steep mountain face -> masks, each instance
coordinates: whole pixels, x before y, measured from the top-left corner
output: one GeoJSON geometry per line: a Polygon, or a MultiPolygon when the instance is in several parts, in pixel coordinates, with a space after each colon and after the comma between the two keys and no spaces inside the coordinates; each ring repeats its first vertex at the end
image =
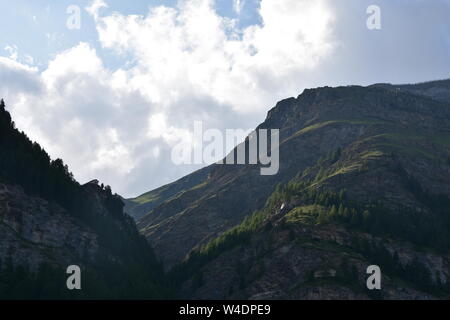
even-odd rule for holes
{"type": "Polygon", "coordinates": [[[211,299],[429,299],[450,298],[450,80],[413,85],[379,84],[367,87],[354,86],[305,90],[299,97],[283,100],[270,110],[266,119],[257,129],[280,129],[280,169],[275,176],[262,176],[259,165],[211,165],[175,182],[125,202],[126,210],[138,221],[138,229],[148,240],[169,273],[167,278],[147,241],[138,231],[132,217],[124,213],[124,204],[120,197],[95,181],[82,186],[75,180],[61,159],[51,160],[47,153],[16,129],[2,100],[0,104],[0,298],[158,298],[171,296],[167,284],[176,284],[179,296],[186,298],[211,299]],[[68,291],[65,285],[67,265],[79,265],[82,270],[82,291],[68,291]],[[368,291],[366,285],[368,265],[378,265],[382,271],[382,291],[368,291]]]}
{"type": "Polygon", "coordinates": [[[184,260],[191,250],[209,242],[218,235],[241,222],[246,217],[263,206],[278,183],[286,183],[309,167],[308,179],[318,174],[317,161],[340,149],[339,159],[322,170],[321,174],[327,176],[314,188],[345,189],[351,197],[365,203],[381,199],[391,208],[407,206],[425,210],[418,199],[406,189],[397,167],[401,166],[405,172],[413,174],[421,186],[430,192],[449,194],[450,190],[448,161],[450,136],[449,127],[450,106],[441,93],[449,88],[449,80],[415,86],[402,86],[378,85],[367,87],[358,86],[305,90],[302,95],[279,102],[276,107],[269,111],[267,118],[258,128],[280,128],[280,170],[276,176],[260,176],[259,166],[241,165],[213,165],[209,167],[209,174],[196,186],[173,195],[151,210],[138,221],[138,227],[151,243],[168,268],[184,260]],[[427,95],[420,95],[425,90],[427,95]]]}
{"type": "Polygon", "coordinates": [[[58,205],[47,201],[41,198],[29,196],[19,186],[0,184],[0,214],[1,222],[0,227],[2,238],[0,245],[0,256],[3,262],[10,258],[13,265],[25,266],[36,273],[42,263],[48,263],[53,264],[58,263],[67,266],[85,256],[86,261],[93,261],[99,250],[98,236],[93,231],[77,222],[77,220],[68,215],[66,211],[58,205]]]}
{"type": "Polygon", "coordinates": [[[359,299],[426,299],[449,298],[449,282],[450,256],[421,251],[416,249],[408,243],[374,236],[335,225],[307,225],[294,222],[289,217],[279,218],[275,224],[265,223],[246,238],[242,238],[235,245],[228,243],[228,248],[222,247],[219,254],[209,249],[192,258],[174,273],[178,280],[181,272],[189,271],[190,276],[181,276],[182,282],[180,293],[182,297],[192,299],[248,299],[252,300],[267,299],[359,299]],[[379,265],[382,272],[382,291],[368,291],[366,285],[367,267],[374,264],[379,265]]]}
{"type": "Polygon", "coordinates": [[[165,296],[169,291],[162,289],[164,276],[161,268],[146,240],[139,234],[132,218],[123,213],[123,204],[118,196],[112,194],[109,187],[99,186],[95,181],[81,186],[75,181],[61,160],[51,160],[38,144],[31,142],[24,134],[16,130],[2,100],[0,104],[0,298],[12,299],[21,298],[156,298],[165,296]],[[71,265],[78,265],[81,269],[82,290],[69,291],[66,286],[66,268],[71,265]]]}
{"type": "Polygon", "coordinates": [[[159,204],[138,221],[138,227],[154,247],[168,269],[173,267],[171,274],[181,285],[182,296],[190,298],[371,298],[434,298],[449,295],[450,206],[450,101],[448,94],[450,81],[439,81],[425,84],[398,86],[389,85],[357,86],[305,90],[299,97],[281,101],[269,112],[266,120],[257,128],[280,129],[280,170],[276,176],[260,176],[259,166],[243,165],[213,165],[209,167],[209,175],[195,187],[182,191],[159,204]],[[378,264],[383,268],[384,290],[380,293],[369,292],[365,287],[366,269],[369,264],[378,264]]]}

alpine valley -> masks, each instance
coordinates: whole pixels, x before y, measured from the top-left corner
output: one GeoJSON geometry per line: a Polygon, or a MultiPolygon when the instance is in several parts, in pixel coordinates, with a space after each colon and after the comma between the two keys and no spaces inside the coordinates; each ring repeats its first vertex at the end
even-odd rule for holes
{"type": "Polygon", "coordinates": [[[213,164],[171,183],[132,199],[124,199],[96,181],[80,186],[60,159],[52,160],[44,150],[16,128],[3,102],[0,110],[0,298],[125,298],[246,299],[450,299],[450,79],[411,85],[379,84],[368,86],[325,87],[305,90],[300,96],[281,101],[268,112],[266,120],[255,129],[280,129],[279,173],[271,176],[260,175],[260,165],[229,165],[213,164]],[[68,291],[65,286],[66,268],[70,264],[81,265],[83,272],[83,291],[68,291]],[[368,290],[366,269],[371,265],[379,266],[382,273],[382,290],[368,290]]]}

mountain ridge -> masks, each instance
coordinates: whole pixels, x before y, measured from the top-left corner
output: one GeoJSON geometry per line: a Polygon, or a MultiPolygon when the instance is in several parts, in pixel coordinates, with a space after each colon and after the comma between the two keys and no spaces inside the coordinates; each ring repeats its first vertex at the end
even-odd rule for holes
{"type": "MultiPolygon", "coordinates": [[[[414,90],[414,88],[426,87],[430,87],[432,89],[437,87],[444,90],[448,89],[449,93],[450,93],[450,79],[444,79],[442,80],[437,80],[415,83],[417,84],[407,84],[395,85],[387,83],[378,83],[367,86],[368,88],[372,87],[377,88],[377,87],[381,88],[394,90],[397,89],[402,90],[402,88],[412,88],[412,90],[406,90],[426,97],[430,97],[433,99],[437,99],[443,102],[440,98],[436,97],[431,93],[427,94],[420,93],[420,90],[414,90]]],[[[153,192],[158,191],[169,186],[178,181],[185,179],[192,174],[198,171],[203,170],[207,167],[211,167],[206,165],[206,167],[195,171],[195,172],[188,174],[181,178],[171,183],[166,184],[162,186],[142,194],[133,198],[122,198],[126,201],[131,201],[130,206],[133,203],[139,203],[138,199],[147,196],[153,192]]],[[[288,104],[301,96],[301,93],[297,98],[293,97],[287,98],[279,101],[273,108],[269,110],[266,118],[270,115],[271,111],[277,108],[280,108],[284,103],[288,104]]],[[[331,88],[326,86],[313,89],[305,89],[304,91],[314,90],[324,88],[331,88]]],[[[450,102],[450,94],[446,100],[444,102],[450,102]]],[[[132,207],[129,207],[129,211],[133,213],[132,207]]],[[[348,87],[363,87],[361,86],[345,86],[348,87]]],[[[169,197],[165,197],[166,199],[169,197]]],[[[139,219],[140,217],[136,218],[139,219]]]]}
{"type": "Polygon", "coordinates": [[[260,165],[210,165],[180,179],[132,199],[123,199],[95,180],[80,186],[61,159],[52,160],[44,150],[16,129],[2,99],[0,109],[0,298],[158,298],[175,296],[188,299],[448,299],[450,295],[450,87],[450,79],[414,85],[377,84],[369,86],[324,87],[306,90],[296,98],[283,99],[268,111],[266,119],[256,129],[280,129],[280,166],[278,174],[266,177],[260,174],[260,165]],[[68,292],[63,285],[67,264],[79,264],[88,281],[83,292],[68,292]],[[383,291],[370,291],[365,287],[366,267],[374,264],[380,266],[383,273],[383,291]]]}
{"type": "MultiPolygon", "coordinates": [[[[403,154],[424,157],[434,161],[437,156],[432,153],[448,143],[449,128],[448,121],[450,112],[447,101],[443,102],[432,95],[420,95],[401,88],[397,91],[377,85],[367,87],[353,86],[330,88],[305,89],[303,93],[296,98],[289,98],[281,101],[269,111],[266,120],[256,128],[280,128],[280,173],[275,177],[260,177],[257,172],[257,166],[210,165],[210,176],[196,188],[183,191],[166,202],[162,202],[138,221],[138,228],[150,241],[168,268],[188,257],[190,251],[200,247],[232,227],[237,225],[253,212],[263,206],[265,201],[278,183],[286,183],[301,170],[313,166],[317,159],[338,148],[344,149],[351,146],[355,152],[366,144],[376,143],[386,149],[382,152],[378,150],[367,150],[362,153],[359,160],[364,161],[376,157],[377,152],[386,153],[399,151],[403,154]],[[402,141],[403,135],[412,140],[404,145],[402,141]],[[301,152],[294,161],[291,156],[297,152],[301,152]],[[432,137],[432,143],[427,144],[426,140],[432,137]],[[300,140],[307,137],[309,142],[300,140]],[[246,196],[247,190],[253,193],[246,196]]],[[[448,192],[448,184],[429,184],[435,189],[443,188],[448,192]]],[[[439,161],[446,161],[447,156],[443,150],[439,150],[439,161]]],[[[435,84],[448,86],[449,80],[435,82],[435,84]]],[[[425,84],[433,87],[433,82],[425,84]]],[[[350,165],[346,170],[354,170],[350,165]]],[[[443,178],[436,174],[438,180],[443,178]]],[[[339,179],[339,173],[335,179],[339,179]]]]}
{"type": "Polygon", "coordinates": [[[289,182],[278,184],[261,209],[243,219],[241,223],[191,250],[186,257],[172,268],[170,275],[179,282],[182,296],[198,299],[335,299],[448,299],[450,295],[450,118],[448,101],[405,91],[379,88],[349,87],[335,91],[327,88],[307,92],[306,99],[310,105],[309,112],[299,121],[291,116],[300,114],[294,99],[289,99],[273,110],[268,118],[273,127],[282,122],[288,137],[281,145],[281,154],[289,145],[289,155],[298,160],[302,158],[292,152],[302,139],[309,141],[300,150],[312,145],[328,150],[328,154],[316,158],[314,163],[308,166],[296,165],[300,170],[289,182]],[[381,291],[371,291],[366,288],[367,267],[374,264],[380,267],[383,275],[381,291]],[[359,111],[367,103],[363,113],[372,117],[345,119],[344,115],[355,115],[355,106],[359,111]],[[325,116],[315,113],[314,103],[326,112],[325,116]],[[341,114],[333,113],[330,104],[339,110],[341,114]],[[288,112],[291,117],[282,118],[288,112]]]}

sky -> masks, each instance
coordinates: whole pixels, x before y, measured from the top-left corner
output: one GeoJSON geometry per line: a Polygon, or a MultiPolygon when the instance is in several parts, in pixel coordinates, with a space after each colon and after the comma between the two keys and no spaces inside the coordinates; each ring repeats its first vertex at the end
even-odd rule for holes
{"type": "Polygon", "coordinates": [[[364,85],[381,82],[408,83],[450,78],[450,0],[146,0],[17,0],[13,1],[0,0],[0,98],[4,98],[18,128],[25,131],[31,139],[40,143],[53,158],[62,158],[80,183],[96,179],[111,186],[114,191],[126,197],[135,196],[177,179],[203,166],[174,164],[170,153],[180,141],[190,142],[195,121],[202,121],[204,128],[213,128],[223,131],[234,128],[251,129],[263,121],[268,111],[281,99],[299,95],[306,88],[357,84],[364,85]],[[369,29],[366,22],[374,13],[366,10],[374,4],[380,9],[380,28],[369,29]]]}

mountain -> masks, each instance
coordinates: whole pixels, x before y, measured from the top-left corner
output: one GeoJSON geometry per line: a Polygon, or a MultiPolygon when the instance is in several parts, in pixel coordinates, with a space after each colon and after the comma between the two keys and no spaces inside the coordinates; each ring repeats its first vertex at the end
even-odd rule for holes
{"type": "Polygon", "coordinates": [[[9,299],[24,299],[70,298],[74,299],[111,298],[160,298],[170,295],[165,285],[163,271],[146,240],[139,234],[132,218],[123,213],[123,203],[117,195],[113,195],[110,188],[99,185],[96,180],[82,186],[75,180],[61,159],[51,160],[47,153],[36,143],[31,142],[25,134],[17,130],[1,99],[0,106],[0,298],[9,299]],[[66,268],[71,265],[80,266],[82,290],[69,291],[66,286],[66,268]]]}
{"type": "Polygon", "coordinates": [[[176,195],[185,190],[189,190],[203,181],[207,179],[210,171],[210,167],[206,167],[190,174],[172,183],[168,184],[146,193],[138,197],[130,199],[123,199],[125,206],[124,210],[135,219],[138,220],[154,208],[176,195]]]}
{"type": "Polygon", "coordinates": [[[427,96],[433,99],[444,103],[450,101],[450,80],[440,80],[438,81],[433,81],[416,84],[397,85],[385,84],[376,84],[372,86],[377,87],[381,87],[392,90],[409,92],[414,94],[419,95],[427,96]]]}
{"type": "Polygon", "coordinates": [[[307,89],[299,97],[283,100],[270,110],[265,121],[257,128],[280,129],[280,170],[275,176],[261,176],[259,165],[211,165],[196,186],[189,185],[166,198],[159,196],[157,204],[138,220],[138,228],[147,238],[171,275],[180,285],[181,295],[191,298],[280,298],[284,299],[347,298],[434,298],[448,295],[450,284],[450,95],[450,80],[412,85],[398,85],[380,84],[364,87],[359,86],[307,89]],[[378,294],[365,288],[366,269],[371,263],[382,267],[385,290],[378,294]]]}
{"type": "MultiPolygon", "coordinates": [[[[450,293],[450,79],[413,85],[378,84],[366,87],[356,86],[308,89],[297,97],[281,101],[269,111],[266,120],[256,129],[280,129],[280,167],[276,175],[261,175],[261,165],[210,165],[179,180],[133,199],[123,199],[95,180],[81,186],[61,159],[52,160],[44,150],[16,128],[2,100],[0,104],[0,299],[33,298],[114,299],[179,297],[190,299],[449,299],[450,293]],[[66,285],[68,265],[79,265],[82,271],[82,290],[68,291],[66,285]],[[378,265],[382,273],[382,290],[368,290],[366,284],[368,266],[378,265]]],[[[244,143],[246,148],[251,142],[248,138],[244,143]]]]}

